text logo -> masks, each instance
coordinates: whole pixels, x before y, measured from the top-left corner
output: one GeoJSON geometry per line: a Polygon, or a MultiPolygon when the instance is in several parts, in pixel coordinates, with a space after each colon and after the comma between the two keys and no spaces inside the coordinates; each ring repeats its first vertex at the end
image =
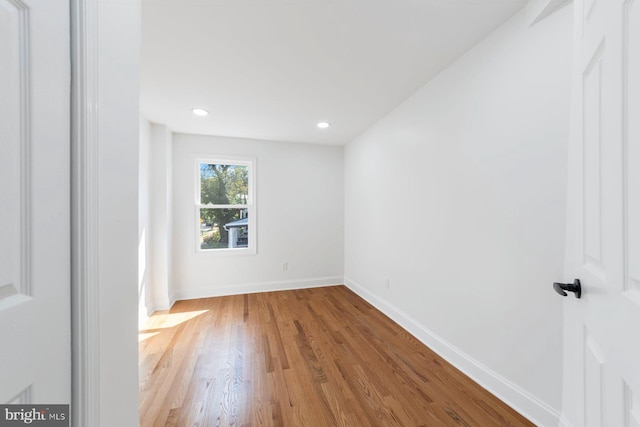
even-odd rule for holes
{"type": "Polygon", "coordinates": [[[0,405],[0,427],[30,426],[45,427],[69,427],[69,405],[41,405],[19,404],[12,404],[10,405],[0,405]]]}

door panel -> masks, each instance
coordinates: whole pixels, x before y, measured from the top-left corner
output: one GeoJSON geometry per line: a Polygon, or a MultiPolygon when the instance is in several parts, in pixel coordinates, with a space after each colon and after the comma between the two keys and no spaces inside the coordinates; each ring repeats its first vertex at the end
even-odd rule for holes
{"type": "Polygon", "coordinates": [[[2,176],[0,183],[0,207],[2,214],[0,225],[0,302],[18,293],[28,295],[27,271],[28,253],[25,218],[28,217],[27,204],[23,197],[28,179],[26,164],[27,139],[20,122],[29,122],[29,116],[25,114],[28,103],[28,93],[25,89],[29,86],[27,70],[21,55],[28,56],[29,52],[26,43],[28,29],[21,18],[25,9],[6,0],[0,0],[0,56],[5,59],[0,70],[0,108],[2,144],[0,146],[0,169],[2,176]]]}
{"type": "Polygon", "coordinates": [[[569,200],[573,200],[567,225],[573,238],[567,241],[568,277],[581,279],[584,298],[565,301],[566,341],[564,367],[564,401],[565,415],[573,426],[632,426],[637,418],[637,392],[640,388],[640,335],[636,332],[640,321],[640,301],[636,278],[640,262],[638,221],[640,216],[639,130],[638,126],[640,73],[638,58],[640,46],[637,0],[577,0],[575,4],[576,32],[576,56],[574,76],[574,118],[572,129],[569,186],[569,200]]]}
{"type": "Polygon", "coordinates": [[[583,74],[583,121],[584,125],[583,140],[583,167],[584,171],[583,210],[584,234],[583,245],[584,257],[584,267],[598,277],[601,281],[605,281],[605,274],[602,262],[601,245],[602,229],[601,214],[602,210],[601,201],[601,138],[602,96],[601,80],[602,64],[602,58],[604,54],[604,46],[602,42],[591,57],[583,74]]]}
{"type": "Polygon", "coordinates": [[[640,259],[640,121],[636,118],[640,117],[640,80],[634,76],[640,75],[640,6],[637,0],[626,1],[624,9],[624,25],[623,40],[625,56],[624,61],[624,85],[623,92],[626,97],[624,101],[624,119],[625,129],[624,140],[626,156],[625,179],[625,191],[626,223],[628,230],[626,238],[627,252],[625,274],[625,288],[635,293],[640,303],[640,262],[636,261],[640,259]]]}
{"type": "Polygon", "coordinates": [[[583,14],[584,12],[584,21],[588,20],[589,17],[594,6],[596,2],[595,0],[585,0],[584,3],[583,14]]]}
{"type": "Polygon", "coordinates": [[[625,383],[625,427],[640,427],[640,399],[637,393],[636,393],[625,383]]]}
{"type": "Polygon", "coordinates": [[[0,403],[70,403],[70,281],[69,132],[69,93],[70,85],[68,1],[59,0],[0,0],[0,128],[0,336],[4,342],[0,349],[0,403]]]}
{"type": "Polygon", "coordinates": [[[585,407],[585,427],[599,427],[603,426],[602,412],[603,406],[603,372],[605,365],[604,354],[595,340],[585,330],[584,337],[584,367],[585,389],[585,400],[593,403],[585,407]]]}
{"type": "MultiPolygon", "coordinates": [[[[18,338],[13,331],[22,329],[26,324],[32,309],[30,278],[30,240],[28,236],[30,211],[29,194],[30,163],[28,157],[30,142],[28,131],[31,121],[29,106],[29,94],[30,80],[29,65],[26,60],[31,54],[28,43],[30,30],[27,18],[29,11],[26,5],[8,0],[0,0],[0,56],[5,59],[0,70],[0,129],[2,140],[0,147],[0,252],[0,325],[2,336],[18,338]]],[[[11,346],[1,346],[0,359],[3,372],[2,402],[24,398],[30,394],[32,381],[28,366],[34,362],[28,354],[23,358],[16,357],[11,346]]]]}

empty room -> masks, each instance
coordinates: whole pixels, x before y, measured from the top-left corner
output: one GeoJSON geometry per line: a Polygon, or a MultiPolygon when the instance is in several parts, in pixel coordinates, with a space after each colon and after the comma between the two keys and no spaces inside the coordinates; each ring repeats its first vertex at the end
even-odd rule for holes
{"type": "Polygon", "coordinates": [[[635,0],[0,0],[0,45],[8,66],[0,67],[2,144],[0,155],[0,335],[7,344],[0,349],[0,424],[59,409],[56,420],[78,427],[291,426],[465,426],[640,427],[640,340],[634,329],[640,322],[640,172],[640,121],[640,6],[635,0]]]}

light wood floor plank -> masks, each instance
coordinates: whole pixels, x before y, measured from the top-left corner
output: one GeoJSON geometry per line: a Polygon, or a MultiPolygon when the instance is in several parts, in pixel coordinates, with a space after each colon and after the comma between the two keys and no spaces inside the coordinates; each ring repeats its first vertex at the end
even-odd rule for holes
{"type": "Polygon", "coordinates": [[[344,286],[178,301],[170,311],[154,314],[140,331],[140,410],[142,427],[228,426],[249,427],[299,426],[303,427],[430,426],[533,426],[528,421],[442,359],[402,328],[344,286]]]}

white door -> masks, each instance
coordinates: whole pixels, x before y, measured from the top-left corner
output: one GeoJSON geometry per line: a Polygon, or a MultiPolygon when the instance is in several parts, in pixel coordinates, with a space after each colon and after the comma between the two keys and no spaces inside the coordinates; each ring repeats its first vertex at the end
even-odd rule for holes
{"type": "Polygon", "coordinates": [[[69,0],[0,0],[0,359],[0,403],[70,404],[70,269],[70,126],[69,107],[70,75],[69,0]]]}
{"type": "Polygon", "coordinates": [[[640,0],[576,0],[576,60],[574,83],[572,138],[570,151],[567,267],[568,279],[580,278],[583,290],[582,298],[578,299],[571,294],[565,299],[565,333],[563,411],[571,426],[640,427],[640,0]]]}

